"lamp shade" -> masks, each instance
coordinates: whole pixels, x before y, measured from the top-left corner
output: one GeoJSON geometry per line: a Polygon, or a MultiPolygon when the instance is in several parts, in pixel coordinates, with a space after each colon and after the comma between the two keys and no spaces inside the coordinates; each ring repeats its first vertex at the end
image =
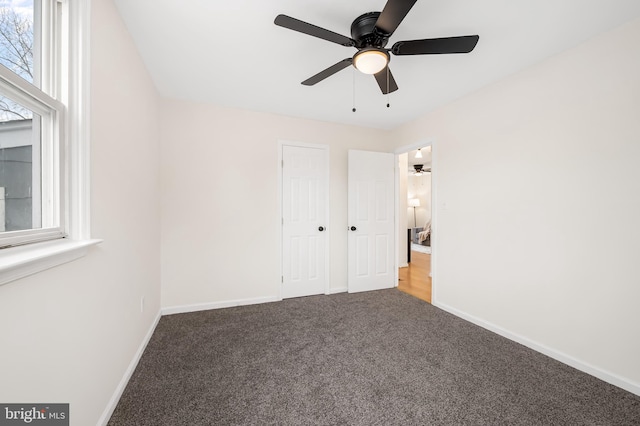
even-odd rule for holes
{"type": "Polygon", "coordinates": [[[415,155],[415,158],[420,159],[418,158],[423,158],[423,156],[421,152],[421,149],[418,149],[415,155]]]}
{"type": "Polygon", "coordinates": [[[354,66],[360,71],[366,74],[376,74],[385,68],[389,61],[389,55],[385,51],[374,49],[369,50],[362,50],[355,54],[353,58],[354,66]]]}
{"type": "Polygon", "coordinates": [[[417,198],[412,198],[408,200],[408,206],[411,207],[419,207],[420,205],[420,200],[417,198]]]}

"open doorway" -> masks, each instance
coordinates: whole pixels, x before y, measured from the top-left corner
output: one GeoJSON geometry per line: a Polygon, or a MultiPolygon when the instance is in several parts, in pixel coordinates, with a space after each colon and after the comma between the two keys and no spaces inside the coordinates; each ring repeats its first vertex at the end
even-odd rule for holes
{"type": "Polygon", "coordinates": [[[432,302],[432,281],[431,266],[432,246],[431,242],[432,216],[432,153],[430,145],[424,145],[398,155],[399,183],[398,187],[399,217],[399,233],[401,242],[406,249],[399,251],[399,256],[406,255],[406,259],[399,259],[398,284],[398,289],[430,303],[432,302]],[[407,212],[406,216],[401,213],[407,212]]]}

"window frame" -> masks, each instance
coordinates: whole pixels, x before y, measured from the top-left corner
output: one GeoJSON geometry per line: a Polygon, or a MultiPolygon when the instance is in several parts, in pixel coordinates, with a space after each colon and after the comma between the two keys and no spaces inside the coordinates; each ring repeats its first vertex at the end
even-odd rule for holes
{"type": "MultiPolygon", "coordinates": [[[[23,244],[0,249],[0,285],[79,258],[87,254],[89,248],[103,240],[90,238],[90,99],[90,0],[53,0],[61,12],[55,30],[64,42],[56,50],[50,47],[44,60],[60,59],[59,77],[56,77],[56,89],[53,93],[59,100],[32,85],[13,73],[9,77],[0,72],[1,80],[8,81],[22,92],[19,96],[31,105],[35,94],[38,100],[36,106],[55,111],[58,127],[54,129],[58,136],[58,147],[54,154],[59,168],[55,183],[59,191],[58,202],[59,226],[38,243],[28,237],[23,244]]],[[[43,76],[42,81],[52,81],[51,76],[43,76]]]]}
{"type": "Polygon", "coordinates": [[[65,92],[60,86],[68,77],[67,68],[63,68],[62,63],[69,52],[65,47],[69,40],[63,38],[62,30],[65,3],[59,0],[33,0],[33,39],[34,43],[33,74],[33,84],[3,66],[0,66],[0,93],[33,112],[32,129],[32,149],[34,153],[32,188],[32,226],[28,229],[0,233],[0,249],[54,239],[66,237],[64,216],[65,210],[64,194],[65,190],[61,177],[65,169],[64,140],[65,112],[65,92]]]}
{"type": "Polygon", "coordinates": [[[0,82],[3,94],[15,101],[28,108],[41,117],[40,136],[40,167],[41,182],[40,187],[41,199],[47,201],[42,203],[42,221],[41,228],[4,232],[0,233],[0,249],[47,240],[66,237],[64,215],[64,191],[60,177],[65,167],[64,140],[65,106],[61,101],[55,99],[17,75],[3,67],[0,67],[0,82]]]}

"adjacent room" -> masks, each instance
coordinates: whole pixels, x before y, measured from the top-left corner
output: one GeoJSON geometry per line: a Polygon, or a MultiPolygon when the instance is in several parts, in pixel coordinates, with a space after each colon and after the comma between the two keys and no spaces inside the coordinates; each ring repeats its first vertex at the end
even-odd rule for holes
{"type": "Polygon", "coordinates": [[[437,0],[296,1],[2,0],[0,12],[0,416],[23,416],[57,403],[71,425],[288,424],[640,424],[640,284],[637,258],[640,254],[640,3],[636,0],[538,2],[437,0]]]}
{"type": "Polygon", "coordinates": [[[398,289],[427,302],[431,303],[432,285],[431,260],[431,230],[432,218],[431,211],[432,195],[431,146],[425,146],[400,155],[398,167],[402,174],[406,173],[406,185],[399,185],[400,199],[404,201],[406,196],[406,203],[401,203],[401,209],[406,206],[409,210],[407,225],[406,243],[407,251],[406,262],[399,261],[400,268],[399,270],[398,289]]]}

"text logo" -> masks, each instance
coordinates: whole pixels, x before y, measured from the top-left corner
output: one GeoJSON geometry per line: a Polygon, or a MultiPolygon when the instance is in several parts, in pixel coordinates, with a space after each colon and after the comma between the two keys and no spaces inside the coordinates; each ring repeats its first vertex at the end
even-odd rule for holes
{"type": "Polygon", "coordinates": [[[0,404],[0,426],[32,425],[41,426],[69,426],[69,404],[36,404],[31,403],[27,404],[0,404]]]}

